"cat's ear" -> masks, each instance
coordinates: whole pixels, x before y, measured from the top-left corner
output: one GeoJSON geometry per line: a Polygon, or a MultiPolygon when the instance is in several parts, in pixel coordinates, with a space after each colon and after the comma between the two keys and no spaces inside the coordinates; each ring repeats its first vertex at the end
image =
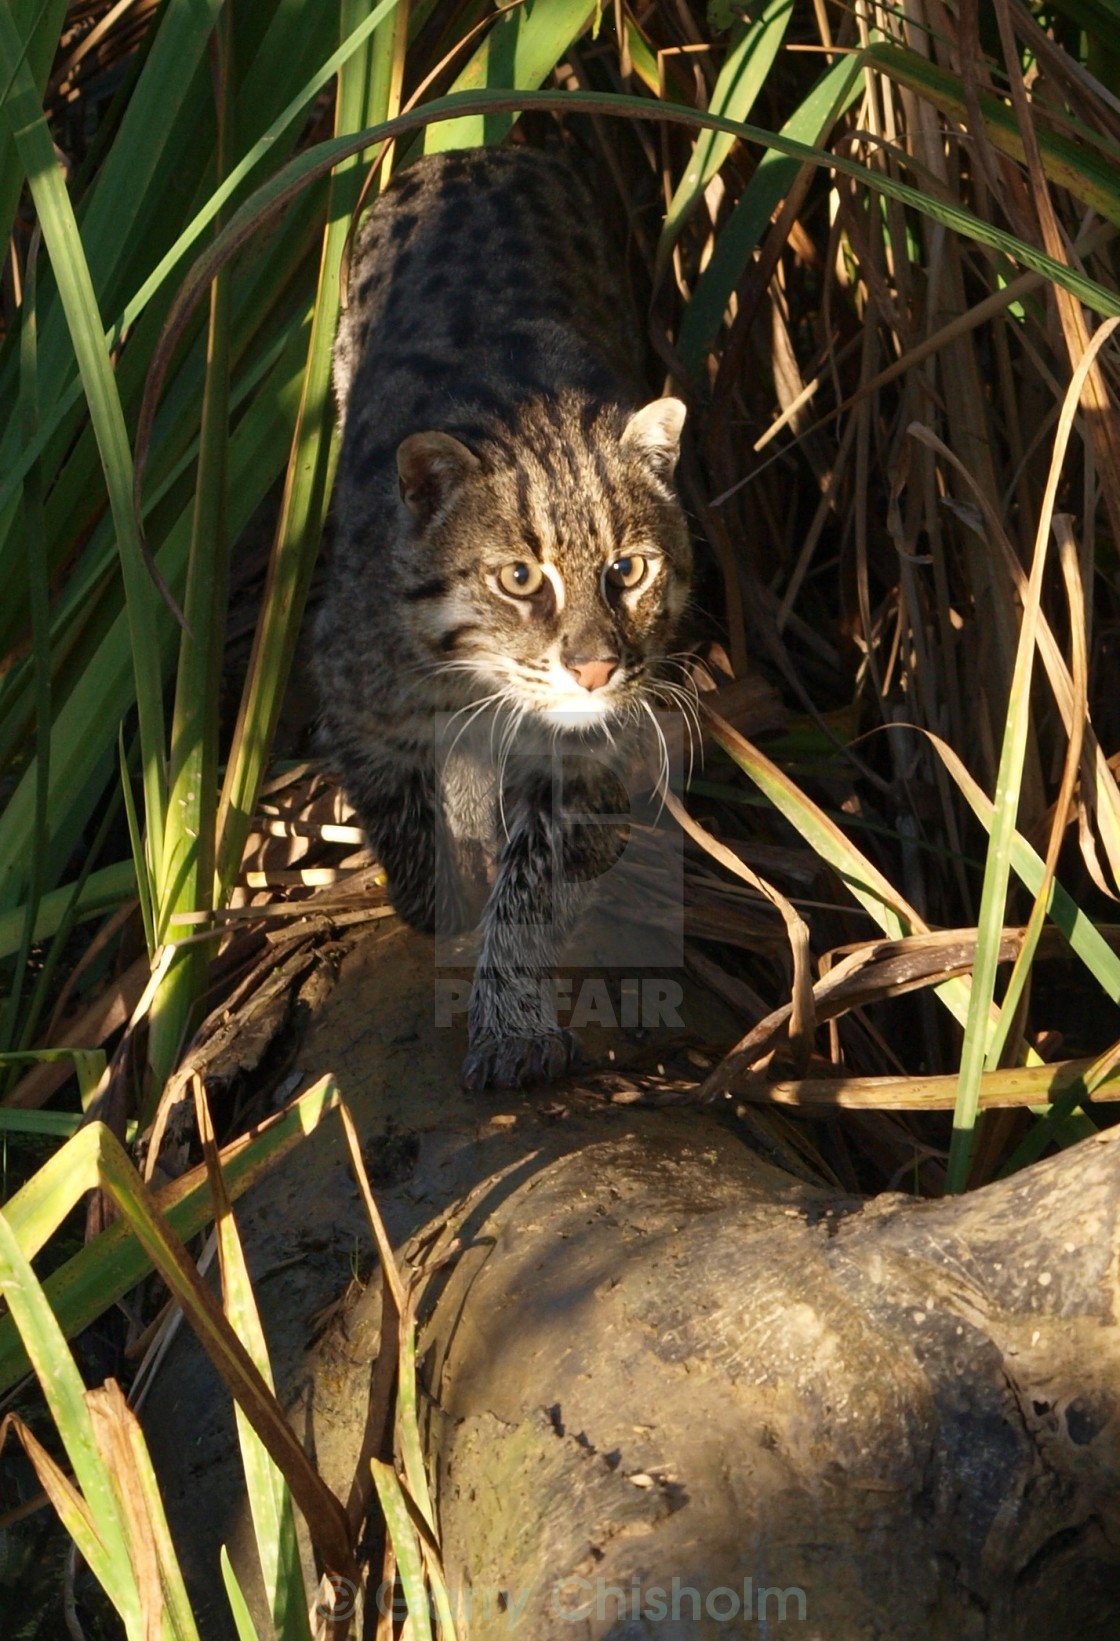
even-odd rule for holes
{"type": "Polygon", "coordinates": [[[641,455],[661,478],[667,481],[671,479],[679,457],[680,437],[686,414],[686,406],[679,400],[671,396],[655,400],[636,411],[630,418],[623,432],[621,442],[623,446],[641,455]]]}
{"type": "Polygon", "coordinates": [[[467,447],[450,435],[435,430],[406,436],[397,449],[397,461],[401,496],[415,519],[425,525],[437,510],[480,464],[478,459],[467,447]]]}

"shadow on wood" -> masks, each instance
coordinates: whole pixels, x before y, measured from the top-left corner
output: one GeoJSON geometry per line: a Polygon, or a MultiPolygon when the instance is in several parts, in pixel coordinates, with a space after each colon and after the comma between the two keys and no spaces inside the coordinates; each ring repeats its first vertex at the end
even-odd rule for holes
{"type": "MultiPolygon", "coordinates": [[[[308,1075],[334,1070],[357,1119],[390,1233],[412,1259],[431,1264],[458,1238],[458,1252],[430,1277],[420,1346],[447,1575],[473,1641],[518,1634],[538,1640],[762,1636],[1023,1641],[1115,1636],[1120,1624],[1119,1140],[1108,1135],[965,1199],[921,1204],[897,1195],[866,1202],[808,1186],[759,1159],[723,1121],[706,1112],[619,1107],[576,1093],[466,1100],[455,1088],[462,1034],[433,1031],[431,949],[419,936],[387,930],[347,945],[337,986],[313,1007],[296,1063],[308,1075]]],[[[330,1484],[345,1494],[360,1442],[377,1322],[376,1285],[346,1304],[309,1348],[310,1317],[344,1289],[356,1249],[368,1270],[368,1238],[339,1134],[320,1132],[238,1208],[282,1394],[330,1484]]],[[[217,1545],[228,1541],[239,1571],[255,1577],[228,1411],[198,1347],[182,1339],[145,1418],[208,1641],[230,1633],[217,1568],[217,1545]]],[[[710,1000],[689,994],[685,1022],[702,1036],[716,1033],[710,1000]]]]}

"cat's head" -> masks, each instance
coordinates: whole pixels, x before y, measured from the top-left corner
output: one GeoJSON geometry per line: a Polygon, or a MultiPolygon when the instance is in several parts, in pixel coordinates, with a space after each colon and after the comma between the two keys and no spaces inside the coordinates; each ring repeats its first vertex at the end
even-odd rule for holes
{"type": "Polygon", "coordinates": [[[406,559],[410,577],[401,594],[414,634],[433,661],[469,679],[474,693],[495,693],[504,706],[540,714],[564,727],[606,723],[632,709],[668,647],[690,590],[691,548],[685,519],[672,483],[686,407],[673,397],[656,400],[633,413],[582,403],[574,397],[523,406],[515,431],[496,433],[472,449],[446,432],[421,432],[404,439],[397,452],[401,499],[410,546],[406,559]]]}

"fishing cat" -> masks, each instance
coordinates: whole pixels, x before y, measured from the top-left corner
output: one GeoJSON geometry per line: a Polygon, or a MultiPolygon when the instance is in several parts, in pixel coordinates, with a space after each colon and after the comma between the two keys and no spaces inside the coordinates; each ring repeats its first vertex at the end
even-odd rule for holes
{"type": "Polygon", "coordinates": [[[387,875],[393,906],[414,927],[446,933],[481,920],[481,949],[471,994],[466,1086],[511,1086],[564,1074],[579,1055],[575,1036],[559,1029],[545,979],[595,877],[617,847],[617,834],[595,818],[616,805],[611,778],[658,696],[658,671],[689,593],[692,548],[673,480],[685,407],[673,397],[642,404],[636,324],[594,202],[563,157],[517,146],[425,156],[401,171],[371,209],[359,239],[333,361],[342,435],[336,495],[337,543],[316,645],[325,744],[387,875]]]}

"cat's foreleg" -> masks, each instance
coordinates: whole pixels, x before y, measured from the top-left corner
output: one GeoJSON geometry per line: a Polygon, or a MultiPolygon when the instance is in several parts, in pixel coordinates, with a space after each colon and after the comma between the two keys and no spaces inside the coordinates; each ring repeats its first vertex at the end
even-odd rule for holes
{"type": "Polygon", "coordinates": [[[579,1062],[579,1039],[557,1022],[552,974],[557,957],[590,894],[593,880],[618,853],[617,829],[599,819],[592,792],[569,786],[562,814],[550,783],[544,783],[518,803],[499,862],[496,882],[483,915],[481,950],[469,1007],[469,1050],[461,1073],[466,1088],[511,1087],[562,1077],[579,1062]]]}
{"type": "Polygon", "coordinates": [[[396,912],[413,927],[427,933],[451,934],[472,926],[474,919],[438,791],[434,768],[429,763],[410,763],[397,759],[365,762],[358,770],[350,769],[345,786],[378,861],[385,868],[390,899],[396,912]]]}

